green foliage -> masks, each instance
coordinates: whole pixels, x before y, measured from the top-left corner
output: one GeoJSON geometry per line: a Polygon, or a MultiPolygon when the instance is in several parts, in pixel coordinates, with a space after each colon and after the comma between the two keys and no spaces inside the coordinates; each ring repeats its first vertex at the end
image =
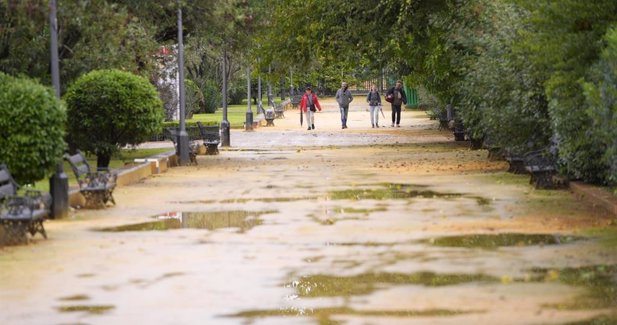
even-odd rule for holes
{"type": "MultiPolygon", "coordinates": [[[[148,77],[154,69],[153,54],[156,48],[152,35],[139,19],[130,16],[123,7],[103,1],[59,1],[57,15],[59,34],[59,42],[60,78],[63,85],[71,84],[76,78],[86,72],[97,69],[118,68],[148,77]]],[[[49,7],[47,0],[16,1],[0,0],[0,70],[12,75],[24,74],[50,85],[49,60],[49,42],[50,38],[48,13],[49,7]]]]}
{"type": "Polygon", "coordinates": [[[595,135],[593,119],[589,116],[583,87],[580,81],[588,75],[590,67],[597,63],[603,46],[602,39],[611,23],[617,22],[617,1],[603,0],[588,2],[573,0],[555,2],[548,0],[519,1],[532,13],[530,20],[532,27],[531,32],[526,34],[522,45],[529,49],[531,55],[529,60],[537,74],[543,79],[548,101],[550,115],[555,132],[559,141],[560,157],[567,172],[575,178],[598,183],[606,183],[607,171],[606,160],[602,158],[607,148],[600,138],[595,135]]]}
{"type": "Polygon", "coordinates": [[[211,80],[206,80],[202,85],[202,91],[204,96],[205,102],[204,113],[215,113],[217,109],[221,104],[222,100],[220,91],[216,82],[211,80]]]}
{"type": "Polygon", "coordinates": [[[150,135],[160,132],[160,127],[163,117],[162,103],[155,88],[145,79],[127,72],[116,70],[97,70],[89,73],[79,78],[69,89],[65,97],[68,109],[68,129],[70,141],[80,149],[95,154],[99,159],[99,167],[105,167],[105,161],[121,148],[127,145],[136,145],[147,140],[150,135]]]}
{"type": "Polygon", "coordinates": [[[64,107],[51,90],[29,79],[15,78],[0,73],[0,155],[2,163],[6,163],[15,179],[21,183],[32,183],[51,174],[55,165],[61,160],[66,145],[63,139],[66,114],[64,107]]]}
{"type": "Polygon", "coordinates": [[[197,112],[205,109],[205,100],[203,95],[201,91],[193,81],[189,79],[185,79],[185,118],[189,119],[197,112]]]}
{"type": "Polygon", "coordinates": [[[461,26],[454,29],[449,38],[458,40],[461,48],[470,49],[463,57],[462,63],[454,65],[461,71],[462,80],[450,88],[459,94],[462,115],[466,125],[472,128],[473,136],[480,139],[485,135],[495,145],[517,151],[525,151],[546,145],[552,133],[546,102],[540,82],[534,76],[527,61],[528,54],[515,48],[519,33],[527,27],[522,23],[528,14],[524,9],[501,1],[478,0],[459,10],[459,14],[470,11],[469,16],[474,15],[476,19],[453,25],[461,26]]]}
{"type": "Polygon", "coordinates": [[[584,92],[588,106],[587,113],[591,119],[592,126],[589,131],[592,137],[597,140],[604,152],[600,161],[605,167],[606,175],[601,175],[611,184],[617,184],[617,23],[606,34],[605,39],[607,46],[602,52],[599,62],[592,68],[589,74],[590,81],[583,83],[584,92]]]}

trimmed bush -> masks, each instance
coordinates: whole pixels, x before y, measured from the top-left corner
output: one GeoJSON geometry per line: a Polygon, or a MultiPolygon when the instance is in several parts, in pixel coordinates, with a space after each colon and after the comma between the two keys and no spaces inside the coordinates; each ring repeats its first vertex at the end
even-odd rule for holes
{"type": "Polygon", "coordinates": [[[64,127],[66,119],[65,110],[60,100],[56,98],[52,90],[32,80],[21,78],[16,78],[0,73],[0,163],[6,163],[15,179],[20,183],[32,183],[52,174],[55,165],[60,162],[66,145],[64,141],[64,127]]]}
{"type": "Polygon", "coordinates": [[[97,156],[97,167],[108,167],[111,156],[121,148],[127,145],[136,145],[148,140],[150,135],[160,132],[163,119],[163,106],[155,87],[144,78],[130,73],[118,70],[96,70],[81,77],[69,88],[65,98],[67,104],[69,141],[78,148],[97,156]]]}

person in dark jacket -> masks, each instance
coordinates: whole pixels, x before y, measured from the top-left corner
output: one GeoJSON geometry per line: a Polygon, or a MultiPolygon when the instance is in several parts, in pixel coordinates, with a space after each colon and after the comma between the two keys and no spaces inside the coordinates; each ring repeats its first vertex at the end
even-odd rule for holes
{"type": "Polygon", "coordinates": [[[406,95],[402,87],[402,81],[397,79],[395,86],[389,89],[386,95],[386,97],[392,96],[391,106],[392,104],[392,127],[397,126],[395,127],[400,127],[401,112],[401,108],[402,104],[406,104],[407,102],[406,95]]]}
{"type": "Polygon", "coordinates": [[[346,82],[342,82],[342,86],[337,92],[335,96],[340,108],[342,128],[345,129],[347,128],[347,121],[350,101],[354,100],[350,90],[348,89],[348,85],[346,82]]]}

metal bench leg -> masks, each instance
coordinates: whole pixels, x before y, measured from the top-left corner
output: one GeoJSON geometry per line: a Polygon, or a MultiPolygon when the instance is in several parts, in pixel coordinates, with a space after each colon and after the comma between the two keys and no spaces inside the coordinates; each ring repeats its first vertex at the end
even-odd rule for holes
{"type": "Polygon", "coordinates": [[[46,232],[43,225],[44,220],[35,220],[30,223],[29,230],[30,234],[34,237],[38,231],[46,240],[47,238],[46,232]]]}
{"type": "Polygon", "coordinates": [[[12,245],[27,244],[28,242],[27,233],[28,229],[28,225],[22,222],[7,221],[3,221],[2,225],[5,231],[6,239],[6,245],[12,245]]]}

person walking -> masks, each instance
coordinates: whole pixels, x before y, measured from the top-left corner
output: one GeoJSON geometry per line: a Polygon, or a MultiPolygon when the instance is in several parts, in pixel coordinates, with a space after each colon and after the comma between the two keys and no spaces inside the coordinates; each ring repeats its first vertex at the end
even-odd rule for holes
{"type": "Polygon", "coordinates": [[[339,105],[340,112],[341,116],[342,129],[347,129],[347,121],[349,108],[349,104],[353,99],[352,95],[350,91],[346,82],[342,82],[342,86],[336,93],[335,97],[339,105]]]}
{"type": "Polygon", "coordinates": [[[314,120],[314,114],[317,109],[321,112],[321,107],[317,97],[312,91],[310,87],[307,87],[305,93],[302,98],[300,104],[300,109],[305,113],[306,117],[306,121],[308,126],[308,130],[315,129],[314,120]]]}
{"type": "Polygon", "coordinates": [[[406,95],[402,87],[402,80],[397,80],[395,86],[390,88],[387,93],[385,98],[391,103],[392,107],[392,127],[394,127],[396,122],[396,127],[400,127],[401,111],[401,105],[407,103],[406,95]]]}
{"type": "Polygon", "coordinates": [[[372,85],[366,99],[369,105],[372,128],[379,128],[378,121],[379,117],[379,113],[381,109],[381,97],[379,93],[376,89],[375,85],[372,85]]]}

